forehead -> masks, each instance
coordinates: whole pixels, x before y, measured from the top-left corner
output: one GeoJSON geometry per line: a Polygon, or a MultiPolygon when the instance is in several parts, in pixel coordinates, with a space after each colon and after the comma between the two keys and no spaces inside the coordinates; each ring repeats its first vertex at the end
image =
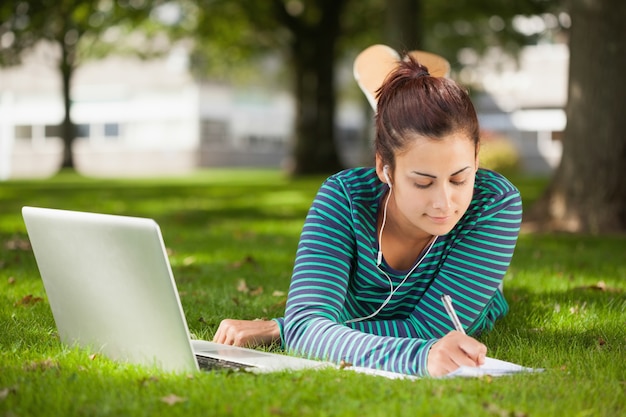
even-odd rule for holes
{"type": "Polygon", "coordinates": [[[413,171],[426,172],[436,175],[449,175],[449,173],[454,172],[467,166],[474,167],[476,159],[476,148],[474,143],[467,135],[460,133],[455,133],[437,138],[431,138],[415,135],[406,147],[395,155],[397,169],[405,171],[413,171]]]}
{"type": "Polygon", "coordinates": [[[476,155],[476,145],[469,135],[460,131],[439,137],[433,138],[416,134],[411,134],[408,138],[407,145],[401,150],[394,155],[398,158],[412,154],[420,153],[426,156],[440,155],[447,156],[447,155],[460,154],[459,156],[466,154],[472,158],[476,155]]]}

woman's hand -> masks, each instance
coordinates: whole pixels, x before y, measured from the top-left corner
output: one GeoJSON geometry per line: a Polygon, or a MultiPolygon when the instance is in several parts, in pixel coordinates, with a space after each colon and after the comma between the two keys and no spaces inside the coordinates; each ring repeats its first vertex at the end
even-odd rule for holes
{"type": "Polygon", "coordinates": [[[470,366],[475,367],[483,364],[485,360],[487,349],[485,345],[472,338],[458,331],[452,331],[431,346],[427,361],[427,366],[429,374],[434,377],[445,375],[457,369],[461,366],[470,366]]]}
{"type": "Polygon", "coordinates": [[[214,342],[229,345],[251,347],[263,345],[269,345],[280,339],[280,331],[277,323],[272,320],[242,320],[226,319],[221,322],[213,339],[214,342]]]}

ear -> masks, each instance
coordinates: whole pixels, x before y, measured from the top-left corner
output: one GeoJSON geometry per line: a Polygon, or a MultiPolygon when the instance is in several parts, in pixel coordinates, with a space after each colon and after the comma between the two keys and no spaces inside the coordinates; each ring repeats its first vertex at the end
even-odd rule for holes
{"type": "MultiPolygon", "coordinates": [[[[379,154],[376,154],[375,158],[376,164],[376,171],[377,175],[381,182],[386,183],[387,183],[387,179],[386,181],[383,171],[384,171],[384,164],[382,159],[379,154]]],[[[388,173],[390,177],[391,177],[391,173],[388,173]]]]}

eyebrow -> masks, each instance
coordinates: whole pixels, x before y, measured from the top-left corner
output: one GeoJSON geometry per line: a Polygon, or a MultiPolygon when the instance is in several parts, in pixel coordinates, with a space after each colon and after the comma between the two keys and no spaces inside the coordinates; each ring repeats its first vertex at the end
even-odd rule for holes
{"type": "MultiPolygon", "coordinates": [[[[429,174],[416,171],[412,171],[413,174],[417,174],[418,175],[427,177],[435,179],[438,178],[434,175],[429,174]]],[[[450,175],[452,177],[457,175],[470,168],[470,166],[467,166],[455,172],[450,175]]]]}

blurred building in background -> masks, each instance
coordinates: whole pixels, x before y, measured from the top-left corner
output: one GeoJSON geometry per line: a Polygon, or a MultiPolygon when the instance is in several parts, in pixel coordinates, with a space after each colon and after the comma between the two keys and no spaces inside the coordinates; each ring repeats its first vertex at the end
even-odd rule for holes
{"type": "MultiPolygon", "coordinates": [[[[131,58],[111,57],[82,65],[74,76],[72,117],[79,133],[74,145],[76,168],[85,175],[104,176],[181,174],[203,167],[247,166],[258,167],[281,167],[288,157],[295,107],[292,97],[284,91],[271,91],[264,87],[239,89],[222,84],[199,83],[189,73],[185,50],[174,50],[166,57],[145,61],[131,58]]],[[[564,107],[566,100],[568,53],[564,45],[540,45],[526,48],[520,56],[519,65],[496,51],[481,59],[466,53],[467,70],[460,73],[461,81],[483,86],[484,92],[475,97],[482,127],[490,134],[510,140],[519,151],[523,169],[533,172],[548,173],[560,158],[560,135],[565,125],[564,107]]],[[[0,68],[0,179],[50,176],[58,170],[61,158],[60,124],[63,118],[60,78],[55,68],[50,65],[50,51],[43,47],[35,50],[19,67],[0,68]]],[[[368,162],[368,150],[362,138],[369,122],[363,103],[341,104],[338,117],[338,145],[342,159],[349,167],[368,162]]]]}
{"type": "MultiPolygon", "coordinates": [[[[285,142],[291,130],[293,106],[287,94],[264,94],[261,90],[242,93],[223,85],[198,84],[187,70],[185,51],[173,51],[168,57],[146,61],[125,57],[109,57],[102,61],[86,63],[77,70],[73,82],[72,119],[77,126],[78,136],[73,147],[77,169],[87,175],[149,175],[187,172],[201,166],[256,165],[279,165],[285,153],[285,142]]],[[[46,48],[38,48],[21,66],[0,69],[0,121],[3,158],[11,177],[48,176],[58,170],[62,148],[59,125],[63,119],[60,76],[51,65],[46,48]]]]}
{"type": "Polygon", "coordinates": [[[504,56],[499,50],[493,50],[479,59],[468,57],[468,61],[479,63],[465,68],[474,68],[473,74],[468,74],[470,81],[478,80],[484,92],[475,98],[481,128],[485,131],[507,139],[513,143],[519,153],[521,168],[527,172],[542,174],[550,173],[559,163],[562,150],[562,136],[566,123],[565,107],[567,100],[569,53],[568,47],[564,44],[540,44],[525,47],[517,60],[504,56]]]}

